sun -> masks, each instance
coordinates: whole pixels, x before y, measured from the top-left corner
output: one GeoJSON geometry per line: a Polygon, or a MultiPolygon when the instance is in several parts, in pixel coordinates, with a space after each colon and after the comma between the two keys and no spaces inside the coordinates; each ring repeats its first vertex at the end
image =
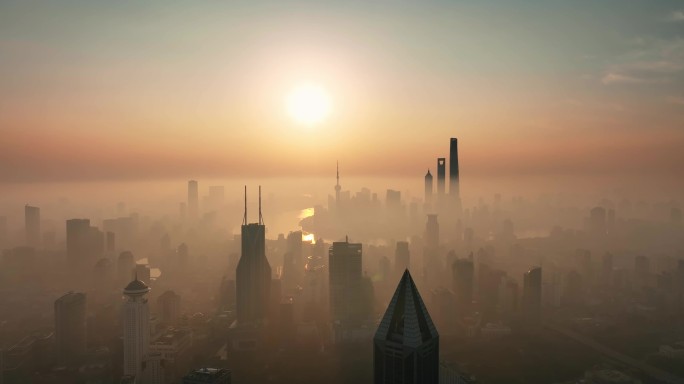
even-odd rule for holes
{"type": "Polygon", "coordinates": [[[319,123],[326,119],[329,115],[331,110],[331,103],[328,94],[323,87],[313,84],[302,84],[293,88],[287,96],[286,101],[287,110],[291,117],[299,123],[307,125],[314,125],[319,123]]]}

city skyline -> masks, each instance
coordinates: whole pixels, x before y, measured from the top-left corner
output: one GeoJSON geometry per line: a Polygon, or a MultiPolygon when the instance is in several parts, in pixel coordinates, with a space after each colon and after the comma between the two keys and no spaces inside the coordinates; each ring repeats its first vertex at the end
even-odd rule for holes
{"type": "Polygon", "coordinates": [[[353,2],[296,0],[247,2],[110,2],[65,0],[58,3],[0,0],[0,384],[118,383],[123,384],[361,383],[406,384],[675,384],[684,382],[684,30],[684,3],[673,0],[543,2],[531,0],[353,2]]]}
{"type": "Polygon", "coordinates": [[[425,171],[428,155],[441,150],[437,138],[457,134],[462,141],[463,175],[616,175],[667,178],[681,171],[683,136],[680,123],[684,115],[684,47],[681,3],[675,1],[637,2],[626,8],[616,1],[576,5],[522,1],[479,4],[433,2],[342,6],[335,3],[288,2],[289,8],[269,2],[234,6],[205,2],[189,4],[100,4],[81,7],[75,0],[56,5],[7,1],[0,5],[0,47],[8,59],[3,61],[0,123],[2,127],[0,182],[164,179],[261,176],[328,176],[329,165],[339,158],[347,176],[389,175],[406,177],[425,171]],[[331,101],[330,117],[314,126],[301,125],[287,116],[286,97],[292,87],[312,81],[325,88],[331,101]],[[410,152],[407,165],[399,167],[392,159],[404,157],[410,152]],[[379,155],[374,144],[381,141],[387,145],[379,155]],[[639,159],[630,153],[650,153],[639,159]],[[356,156],[343,156],[352,147],[356,156]]]}

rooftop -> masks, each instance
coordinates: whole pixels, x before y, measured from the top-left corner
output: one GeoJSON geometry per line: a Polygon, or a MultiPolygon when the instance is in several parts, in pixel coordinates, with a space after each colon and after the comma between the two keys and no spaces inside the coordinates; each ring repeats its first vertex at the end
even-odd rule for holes
{"type": "Polygon", "coordinates": [[[139,294],[144,294],[148,292],[149,292],[150,288],[143,281],[136,279],[135,279],[127,285],[124,289],[124,294],[134,295],[139,294]]]}
{"type": "Polygon", "coordinates": [[[226,369],[218,368],[200,368],[190,372],[184,379],[192,380],[195,382],[205,382],[210,383],[214,381],[219,378],[229,376],[231,375],[231,371],[226,369]]]}

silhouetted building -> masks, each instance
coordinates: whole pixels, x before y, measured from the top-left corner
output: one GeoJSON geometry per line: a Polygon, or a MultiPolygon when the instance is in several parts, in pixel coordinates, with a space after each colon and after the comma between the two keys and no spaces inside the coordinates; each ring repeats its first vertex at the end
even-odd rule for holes
{"type": "Polygon", "coordinates": [[[66,233],[67,259],[71,265],[75,265],[80,264],[89,257],[88,252],[88,248],[90,228],[90,220],[86,219],[72,219],[66,221],[66,233]]]}
{"type": "Polygon", "coordinates": [[[172,290],[168,290],[158,297],[157,301],[158,309],[158,313],[162,321],[168,323],[174,323],[179,319],[180,315],[180,303],[181,297],[172,290]]]}
{"type": "Polygon", "coordinates": [[[435,282],[439,275],[442,267],[439,257],[439,225],[436,214],[428,214],[424,236],[423,263],[423,276],[425,280],[435,282]]]}
{"type": "Polygon", "coordinates": [[[542,286],[542,271],[541,267],[534,267],[524,274],[523,299],[522,297],[523,310],[523,314],[528,321],[535,323],[539,322],[541,319],[541,308],[542,286]]]}
{"type": "Polygon", "coordinates": [[[86,295],[82,293],[69,292],[55,301],[54,305],[56,350],[59,360],[64,363],[75,363],[86,354],[86,295]]]}
{"type": "Polygon", "coordinates": [[[453,202],[456,204],[456,209],[460,208],[460,197],[459,174],[458,145],[458,138],[451,138],[450,143],[450,151],[449,192],[453,202]]]}
{"type": "Polygon", "coordinates": [[[130,280],[131,276],[134,272],[135,267],[136,265],[133,253],[129,251],[121,252],[117,260],[117,282],[121,284],[125,284],[125,282],[130,280]]]}
{"type": "Polygon", "coordinates": [[[362,321],[361,304],[362,262],[362,244],[349,243],[348,239],[344,242],[334,242],[329,251],[329,275],[330,305],[332,321],[349,322],[362,321]]]}
{"type": "Polygon", "coordinates": [[[336,167],[336,184],[334,188],[335,190],[335,207],[338,211],[340,207],[340,198],[341,188],[342,188],[339,182],[339,162],[337,162],[336,167]]]}
{"type": "Polygon", "coordinates": [[[226,369],[210,368],[201,368],[192,371],[182,378],[182,384],[231,384],[231,371],[226,369]]]}
{"type": "Polygon", "coordinates": [[[437,158],[437,166],[438,178],[437,185],[438,203],[442,199],[445,192],[445,187],[446,167],[445,158],[437,158]]]}
{"type": "Polygon", "coordinates": [[[294,232],[290,232],[286,241],[286,253],[284,254],[284,258],[282,276],[283,283],[286,290],[291,290],[302,283],[304,271],[304,264],[302,252],[302,231],[296,231],[294,232]]]}
{"type": "Polygon", "coordinates": [[[148,285],[151,283],[151,271],[148,265],[144,264],[136,264],[130,277],[131,278],[137,279],[143,282],[148,285]]]}
{"type": "Polygon", "coordinates": [[[405,241],[398,241],[396,244],[395,254],[394,269],[398,277],[400,272],[410,268],[410,258],[409,243],[405,241]]]}
{"type": "Polygon", "coordinates": [[[115,252],[116,248],[115,237],[115,233],[110,231],[105,232],[106,244],[106,251],[109,252],[115,252]]]}
{"type": "Polygon", "coordinates": [[[114,233],[118,244],[117,244],[120,249],[133,249],[135,245],[134,241],[137,230],[137,219],[133,216],[126,217],[122,217],[103,220],[103,226],[102,224],[103,231],[114,233]]]}
{"type": "Polygon", "coordinates": [[[425,210],[430,211],[433,203],[433,177],[429,169],[428,170],[424,178],[424,194],[425,210]]]}
{"type": "Polygon", "coordinates": [[[25,207],[25,222],[26,244],[30,246],[37,247],[40,245],[41,233],[40,212],[40,208],[31,206],[27,204],[25,207]]]}
{"type": "Polygon", "coordinates": [[[162,353],[156,352],[150,352],[145,355],[142,362],[143,368],[141,374],[142,376],[139,382],[145,384],[166,384],[166,376],[165,365],[166,361],[164,358],[162,353]]]}
{"type": "Polygon", "coordinates": [[[187,205],[189,217],[192,220],[197,220],[199,213],[199,199],[198,186],[198,182],[194,180],[190,180],[188,183],[188,200],[187,205]]]}
{"type": "Polygon", "coordinates": [[[125,288],[123,293],[126,297],[126,301],[123,305],[123,352],[124,356],[123,373],[137,377],[141,377],[143,366],[143,361],[148,353],[150,341],[149,310],[147,298],[145,296],[151,289],[143,282],[136,279],[129,283],[125,288]]]}
{"type": "Polygon", "coordinates": [[[261,213],[261,191],[259,187],[259,222],[247,224],[246,193],[245,188],[245,209],[241,234],[241,256],[236,269],[236,289],[237,315],[238,323],[253,322],[260,321],[267,316],[269,309],[271,278],[271,268],[265,254],[265,227],[261,213]]]}
{"type": "Polygon", "coordinates": [[[431,309],[433,321],[440,329],[442,333],[452,331],[455,322],[458,309],[454,306],[455,298],[454,293],[450,290],[443,287],[439,287],[431,291],[431,309]]]}
{"type": "Polygon", "coordinates": [[[453,290],[456,300],[457,316],[463,316],[468,315],[473,298],[474,280],[474,264],[472,260],[466,259],[456,259],[452,265],[453,290]]]}
{"type": "Polygon", "coordinates": [[[422,299],[408,270],[406,270],[399,283],[379,326],[374,338],[374,384],[381,384],[400,383],[407,384],[437,384],[439,377],[439,336],[422,299]]]}

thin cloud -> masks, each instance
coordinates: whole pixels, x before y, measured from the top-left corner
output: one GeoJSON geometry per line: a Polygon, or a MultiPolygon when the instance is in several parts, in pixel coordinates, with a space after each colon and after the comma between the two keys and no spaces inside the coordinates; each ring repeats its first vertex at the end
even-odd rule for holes
{"type": "Polygon", "coordinates": [[[619,84],[638,84],[648,82],[644,79],[643,79],[619,73],[613,72],[608,72],[601,78],[601,82],[606,85],[619,84]]]}
{"type": "Polygon", "coordinates": [[[680,22],[684,21],[684,11],[680,10],[679,10],[671,12],[666,19],[666,21],[673,22],[680,22]]]}
{"type": "Polygon", "coordinates": [[[684,70],[684,39],[679,38],[671,40],[666,40],[639,38],[635,43],[635,48],[616,58],[615,62],[604,70],[604,74],[601,78],[601,82],[605,85],[620,84],[668,83],[679,77],[684,70]]]}

